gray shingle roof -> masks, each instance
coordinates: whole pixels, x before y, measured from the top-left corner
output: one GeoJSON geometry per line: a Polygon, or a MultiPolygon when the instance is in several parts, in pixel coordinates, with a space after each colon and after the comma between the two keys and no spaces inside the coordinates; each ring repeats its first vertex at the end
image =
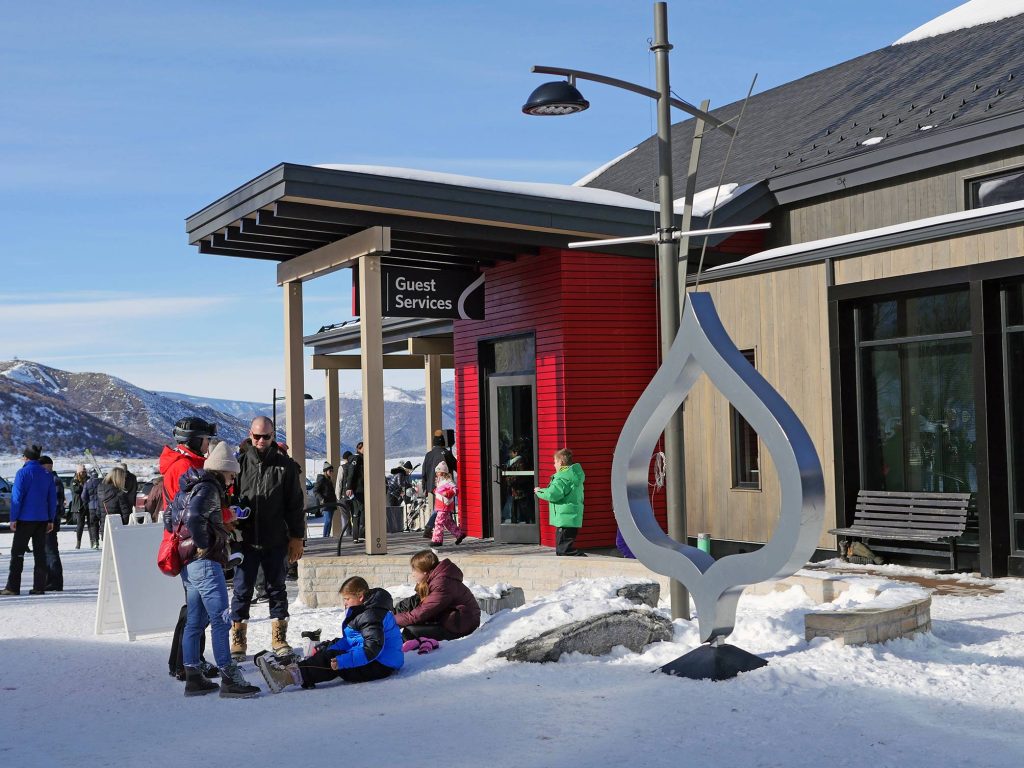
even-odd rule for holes
{"type": "MultiPolygon", "coordinates": [[[[886,47],[751,97],[723,182],[752,183],[840,160],[870,160],[870,153],[902,143],[907,144],[1000,116],[1020,113],[1024,123],[1024,14],[916,42],[886,47]],[[865,145],[864,140],[881,136],[883,141],[865,145]]],[[[657,154],[654,136],[640,144],[637,150],[587,184],[652,200],[656,200],[657,154]]],[[[705,132],[697,187],[698,191],[717,185],[729,138],[719,131],[705,132]]],[[[673,125],[674,183],[677,197],[681,197],[693,131],[693,119],[673,125]]],[[[725,120],[739,114],[740,101],[711,111],[725,120]]]]}

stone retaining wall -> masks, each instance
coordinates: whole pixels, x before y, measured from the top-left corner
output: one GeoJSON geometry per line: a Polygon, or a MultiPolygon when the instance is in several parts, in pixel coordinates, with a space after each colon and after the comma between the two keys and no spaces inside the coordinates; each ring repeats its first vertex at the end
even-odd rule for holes
{"type": "Polygon", "coordinates": [[[902,637],[908,637],[920,632],[926,632],[931,630],[930,611],[931,598],[929,596],[904,605],[874,609],[869,607],[844,611],[809,613],[805,616],[805,638],[809,641],[818,637],[825,637],[846,645],[884,642],[902,637]]]}
{"type": "MultiPolygon", "coordinates": [[[[657,581],[661,586],[663,596],[668,594],[668,579],[652,572],[635,560],[615,557],[559,558],[553,555],[470,555],[455,557],[455,562],[463,572],[466,580],[487,586],[503,583],[522,588],[527,601],[555,590],[570,581],[582,578],[601,578],[622,577],[637,581],[657,581]]],[[[373,586],[409,583],[409,556],[378,556],[308,557],[299,561],[299,596],[308,607],[341,606],[338,590],[345,579],[354,575],[362,576],[373,586]]],[[[449,553],[439,553],[442,560],[449,553]]]]}

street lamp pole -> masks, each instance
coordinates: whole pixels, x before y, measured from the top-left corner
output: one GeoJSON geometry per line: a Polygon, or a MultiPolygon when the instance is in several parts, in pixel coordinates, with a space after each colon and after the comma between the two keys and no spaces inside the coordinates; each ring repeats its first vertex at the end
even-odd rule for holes
{"type": "MultiPolygon", "coordinates": [[[[655,54],[656,86],[658,92],[657,111],[659,214],[657,250],[659,282],[659,318],[662,330],[660,341],[662,359],[666,358],[678,332],[680,317],[680,290],[678,250],[675,240],[671,126],[671,92],[669,70],[669,56],[672,46],[668,41],[667,6],[665,2],[656,2],[654,8],[654,37],[651,49],[655,54]]],[[[683,543],[687,542],[683,422],[681,410],[675,409],[664,430],[666,506],[669,537],[683,543]]],[[[690,619],[689,596],[685,587],[675,579],[670,581],[672,617],[690,619]]]]}
{"type": "MultiPolygon", "coordinates": [[[[664,1],[654,4],[654,37],[650,50],[655,53],[657,90],[598,74],[577,70],[535,65],[531,71],[566,76],[567,82],[546,83],[535,90],[523,107],[523,112],[532,115],[550,116],[572,114],[589,108],[589,104],[575,88],[577,79],[594,81],[640,94],[657,100],[657,127],[659,187],[659,224],[657,233],[650,241],[656,242],[659,284],[658,290],[661,357],[666,359],[678,332],[680,321],[680,291],[686,282],[680,280],[674,211],[672,169],[671,108],[676,107],[731,135],[736,134],[733,127],[703,110],[671,95],[669,71],[669,51],[673,48],[668,41],[667,5],[664,1]]],[[[686,523],[683,425],[681,411],[676,409],[663,430],[665,452],[666,500],[669,537],[686,544],[686,523]]],[[[674,618],[690,618],[688,591],[679,581],[671,580],[672,614],[674,618]]],[[[593,241],[596,245],[609,244],[613,241],[593,241]]]]}

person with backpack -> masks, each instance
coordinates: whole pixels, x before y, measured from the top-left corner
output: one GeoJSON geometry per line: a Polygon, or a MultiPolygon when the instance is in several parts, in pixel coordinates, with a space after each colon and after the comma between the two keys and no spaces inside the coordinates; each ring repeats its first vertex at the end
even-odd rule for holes
{"type": "Polygon", "coordinates": [[[183,565],[180,576],[186,592],[187,618],[182,640],[186,698],[219,690],[221,698],[250,698],[259,694],[259,688],[249,684],[230,655],[228,611],[229,601],[224,571],[229,559],[229,534],[224,520],[232,518],[228,509],[228,489],[239,472],[239,464],[223,441],[211,450],[202,470],[190,469],[180,478],[179,489],[165,514],[165,531],[169,533],[181,526],[187,531],[187,536],[178,546],[183,565]],[[207,679],[201,665],[200,640],[207,626],[211,629],[214,656],[221,673],[220,686],[207,679]]]}

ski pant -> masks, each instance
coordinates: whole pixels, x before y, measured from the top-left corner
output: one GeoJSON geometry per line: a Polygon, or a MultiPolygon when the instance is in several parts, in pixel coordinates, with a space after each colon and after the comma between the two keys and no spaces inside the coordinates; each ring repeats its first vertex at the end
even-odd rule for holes
{"type": "Polygon", "coordinates": [[[556,555],[560,556],[569,555],[577,555],[579,551],[575,549],[575,541],[578,534],[579,528],[575,527],[556,527],[556,555]]]}
{"type": "Polygon", "coordinates": [[[98,521],[91,517],[87,511],[83,511],[77,516],[76,527],[77,545],[80,546],[84,530],[88,528],[90,544],[93,548],[98,545],[98,521]]]}
{"type": "Polygon", "coordinates": [[[242,543],[236,549],[244,554],[243,562],[235,567],[230,616],[232,622],[248,621],[257,573],[261,565],[265,576],[270,615],[271,619],[288,619],[288,600],[285,580],[287,571],[287,543],[271,547],[255,547],[242,543]]]}
{"type": "Polygon", "coordinates": [[[459,526],[454,522],[452,511],[447,509],[436,511],[436,518],[433,530],[432,543],[437,544],[443,544],[444,531],[446,531],[456,538],[462,538],[463,532],[459,526]]]}
{"type": "MultiPolygon", "coordinates": [[[[184,671],[182,639],[187,620],[188,608],[187,602],[180,610],[179,618],[174,630],[168,664],[169,674],[184,676],[184,671]]],[[[206,640],[205,632],[200,635],[200,660],[204,659],[206,640]]]]}
{"type": "Polygon", "coordinates": [[[362,494],[354,494],[350,500],[352,508],[351,519],[352,534],[354,538],[360,539],[364,539],[364,500],[362,494]]]}
{"type": "Polygon", "coordinates": [[[371,661],[365,665],[357,667],[334,670],[331,666],[332,655],[328,655],[325,649],[317,652],[312,656],[297,663],[302,676],[303,687],[313,687],[316,683],[332,681],[339,678],[347,682],[353,683],[364,682],[385,678],[391,675],[395,670],[376,660],[371,661]]]}
{"type": "Polygon", "coordinates": [[[6,589],[20,594],[24,557],[31,540],[34,563],[33,576],[33,590],[45,591],[48,575],[46,560],[46,541],[48,521],[26,521],[17,521],[11,547],[9,572],[6,589]]]}
{"type": "Polygon", "coordinates": [[[55,530],[47,534],[46,539],[45,548],[48,576],[46,590],[63,591],[63,570],[59,552],[59,547],[57,537],[57,531],[55,527],[55,530]]]}

